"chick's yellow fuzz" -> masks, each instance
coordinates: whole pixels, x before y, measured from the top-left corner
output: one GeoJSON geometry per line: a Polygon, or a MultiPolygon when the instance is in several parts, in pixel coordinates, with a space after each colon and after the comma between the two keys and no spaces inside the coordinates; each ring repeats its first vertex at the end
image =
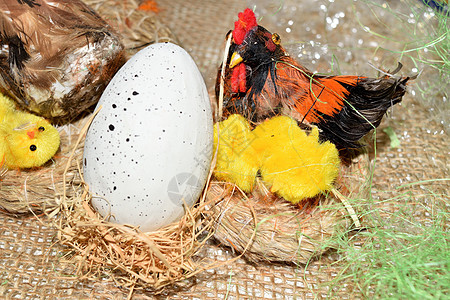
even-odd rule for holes
{"type": "Polygon", "coordinates": [[[58,131],[49,122],[42,118],[25,112],[16,111],[11,100],[0,93],[0,167],[5,166],[10,169],[19,168],[28,168],[40,166],[46,162],[55,154],[59,147],[60,143],[60,137],[58,131]]]}
{"type": "Polygon", "coordinates": [[[254,129],[253,134],[257,137],[253,145],[256,150],[261,164],[260,169],[262,177],[266,184],[271,187],[271,191],[277,194],[287,200],[295,204],[303,199],[313,197],[322,192],[330,190],[339,172],[340,161],[337,149],[331,142],[319,143],[319,136],[317,128],[313,129],[310,135],[308,135],[298,127],[296,121],[286,116],[279,116],[268,120],[259,125],[254,129]]]}
{"type": "Polygon", "coordinates": [[[299,140],[305,139],[306,133],[299,128],[296,121],[289,117],[279,116],[265,121],[256,127],[252,132],[255,138],[253,145],[258,155],[261,165],[264,160],[274,152],[281,152],[296,140],[301,139],[299,140]]]}
{"type": "Polygon", "coordinates": [[[217,179],[229,182],[234,183],[244,191],[249,192],[252,190],[259,167],[256,157],[256,153],[252,146],[254,139],[250,126],[247,121],[243,116],[235,114],[230,116],[227,120],[214,124],[214,151],[219,140],[219,145],[216,166],[214,174],[217,179]]]}

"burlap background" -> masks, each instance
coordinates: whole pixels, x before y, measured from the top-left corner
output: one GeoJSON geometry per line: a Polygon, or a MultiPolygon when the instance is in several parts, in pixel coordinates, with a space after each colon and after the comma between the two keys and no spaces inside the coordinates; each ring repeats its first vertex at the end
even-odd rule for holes
{"type": "MultiPolygon", "coordinates": [[[[447,195],[450,186],[445,182],[398,187],[404,184],[430,179],[448,178],[449,166],[447,158],[449,149],[448,136],[443,131],[443,126],[434,120],[430,120],[429,107],[423,104],[410,93],[405,97],[402,106],[396,106],[391,117],[385,120],[378,131],[377,162],[373,180],[373,198],[383,200],[405,193],[412,196],[412,204],[416,210],[414,220],[425,223],[430,217],[422,207],[432,204],[433,199],[427,196],[429,189],[447,195]],[[391,126],[401,140],[400,148],[390,148],[389,139],[382,129],[391,126]]],[[[38,220],[32,215],[15,217],[0,213],[0,297],[11,299],[126,299],[128,293],[105,278],[100,278],[95,282],[80,282],[75,278],[64,275],[72,272],[72,266],[65,263],[58,245],[54,245],[56,231],[47,225],[45,219],[38,220]]],[[[284,264],[250,264],[242,259],[216,270],[210,270],[199,275],[191,284],[189,288],[168,290],[161,298],[188,299],[216,299],[220,298],[237,299],[321,299],[326,298],[330,288],[329,282],[341,271],[342,264],[336,262],[338,255],[331,251],[321,258],[310,263],[307,267],[284,264]]],[[[192,54],[204,76],[209,88],[212,86],[222,49],[224,36],[232,27],[237,12],[245,8],[245,3],[238,1],[217,2],[210,0],[185,1],[177,0],[164,3],[160,1],[160,18],[171,27],[186,49],[192,54]]],[[[212,242],[201,254],[219,262],[235,256],[231,251],[212,242]]],[[[351,281],[347,284],[332,287],[340,299],[361,298],[351,281]]],[[[340,68],[343,73],[359,71],[361,62],[357,60],[365,56],[354,54],[354,58],[340,68]]],[[[315,18],[326,24],[326,19],[320,13],[316,14],[298,9],[297,14],[304,14],[304,20],[315,18]]],[[[330,40],[339,38],[339,34],[349,36],[353,33],[343,25],[341,31],[329,36],[330,40]]],[[[313,10],[312,6],[320,6],[323,1],[304,1],[299,6],[313,10]]],[[[151,299],[153,294],[137,291],[133,299],[151,299]]],[[[386,212],[395,208],[390,202],[379,203],[386,212]]],[[[302,32],[304,41],[318,37],[310,32],[302,32]]],[[[368,45],[373,37],[367,34],[365,41],[368,45]]],[[[319,64],[327,66],[327,60],[319,60],[319,64]]],[[[310,63],[308,67],[315,68],[317,64],[310,63]]],[[[367,53],[373,53],[373,49],[366,49],[367,53]]],[[[396,55],[393,60],[400,59],[396,55]]],[[[409,73],[407,68],[403,73],[409,73]]],[[[355,245],[359,242],[356,238],[355,245]]]]}

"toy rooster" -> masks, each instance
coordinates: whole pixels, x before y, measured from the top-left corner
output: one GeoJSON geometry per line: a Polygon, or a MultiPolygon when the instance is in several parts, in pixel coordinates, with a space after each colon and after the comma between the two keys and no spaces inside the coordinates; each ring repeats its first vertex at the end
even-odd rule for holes
{"type": "Polygon", "coordinates": [[[118,37],[101,17],[80,0],[0,0],[0,40],[1,44],[0,55],[0,91],[12,97],[21,107],[47,118],[62,120],[74,118],[82,111],[96,103],[101,93],[117,70],[124,62],[123,47],[118,37]]]}
{"type": "MultiPolygon", "coordinates": [[[[360,148],[358,141],[370,131],[379,125],[383,116],[389,107],[401,101],[406,89],[406,83],[410,78],[397,78],[391,75],[386,75],[380,78],[370,78],[358,76],[324,76],[315,74],[298,64],[285,50],[281,45],[280,36],[258,25],[253,11],[247,8],[244,12],[240,13],[233,32],[224,79],[224,116],[236,113],[242,114],[251,120],[258,123],[267,118],[276,115],[289,115],[301,123],[316,125],[320,130],[321,140],[331,140],[340,150],[360,148]]],[[[219,94],[220,69],[216,87],[216,94],[219,94]]],[[[394,73],[398,72],[402,65],[394,73]]]]}

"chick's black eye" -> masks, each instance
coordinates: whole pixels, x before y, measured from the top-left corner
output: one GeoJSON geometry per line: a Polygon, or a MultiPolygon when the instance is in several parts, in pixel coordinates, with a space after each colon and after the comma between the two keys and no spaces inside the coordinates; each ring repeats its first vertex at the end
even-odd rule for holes
{"type": "Polygon", "coordinates": [[[42,126],[37,129],[41,132],[44,131],[45,131],[45,127],[42,126]]]}
{"type": "Polygon", "coordinates": [[[32,144],[34,145],[30,145],[30,147],[29,147],[31,151],[36,151],[37,149],[36,145],[32,144]]]}

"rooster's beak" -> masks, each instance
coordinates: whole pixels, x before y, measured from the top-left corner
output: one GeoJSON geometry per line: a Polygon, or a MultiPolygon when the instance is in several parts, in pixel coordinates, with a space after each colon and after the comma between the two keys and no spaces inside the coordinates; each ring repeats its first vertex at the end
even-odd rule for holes
{"type": "Polygon", "coordinates": [[[243,61],[243,58],[236,52],[235,51],[232,55],[229,66],[230,69],[234,67],[239,64],[239,63],[243,61]]]}

